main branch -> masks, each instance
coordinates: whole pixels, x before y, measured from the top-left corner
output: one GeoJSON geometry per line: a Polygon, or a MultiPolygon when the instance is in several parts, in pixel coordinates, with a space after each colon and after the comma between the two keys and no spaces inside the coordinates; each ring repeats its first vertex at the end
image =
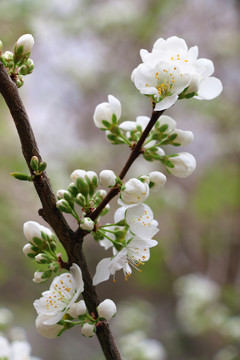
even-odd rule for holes
{"type": "MultiPolygon", "coordinates": [[[[82,270],[84,285],[84,291],[83,296],[89,311],[96,313],[96,308],[99,302],[95,289],[92,284],[92,280],[86,263],[82,248],[83,237],[85,233],[82,230],[75,234],[68,225],[63,216],[56,206],[56,200],[52,190],[50,182],[45,171],[41,176],[34,177],[33,183],[40,199],[42,206],[40,213],[44,219],[52,228],[58,237],[65,249],[69,259],[69,264],[74,263],[78,264],[82,270]]],[[[40,152],[25,109],[20,97],[16,86],[9,76],[1,61],[0,63],[0,91],[9,109],[15,124],[20,140],[23,154],[31,174],[33,174],[30,164],[31,158],[36,155],[41,162],[40,152]]],[[[102,322],[97,328],[97,335],[105,356],[107,360],[122,360],[114,339],[106,322],[102,322]]]]}

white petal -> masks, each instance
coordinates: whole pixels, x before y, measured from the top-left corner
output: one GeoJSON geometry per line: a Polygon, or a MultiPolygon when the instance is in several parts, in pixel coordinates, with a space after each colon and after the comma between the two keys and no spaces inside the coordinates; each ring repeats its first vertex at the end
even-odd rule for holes
{"type": "Polygon", "coordinates": [[[96,272],[93,278],[93,285],[95,286],[100,283],[109,279],[110,275],[110,273],[109,266],[111,262],[111,258],[104,258],[106,259],[102,259],[98,264],[96,270],[96,272]]]}
{"type": "Polygon", "coordinates": [[[134,121],[126,121],[122,122],[119,126],[119,128],[125,131],[131,131],[136,129],[136,122],[134,121]]]}
{"type": "Polygon", "coordinates": [[[167,43],[167,47],[168,51],[172,51],[176,52],[178,50],[182,50],[183,52],[187,52],[188,48],[186,43],[185,40],[176,36],[171,36],[173,37],[169,37],[166,41],[167,43]]]}
{"type": "Polygon", "coordinates": [[[157,85],[157,81],[155,78],[156,71],[152,68],[145,64],[140,64],[137,68],[134,79],[135,86],[140,90],[146,88],[146,84],[150,87],[154,87],[157,85]]]}
{"type": "Polygon", "coordinates": [[[197,59],[198,55],[198,46],[195,46],[191,47],[188,51],[187,55],[187,59],[191,61],[195,61],[197,59]]]}
{"type": "Polygon", "coordinates": [[[121,116],[121,104],[119,100],[115,97],[112,95],[108,95],[108,99],[111,109],[112,113],[115,113],[115,116],[116,114],[118,121],[121,116]]]}
{"type": "Polygon", "coordinates": [[[161,115],[159,119],[160,123],[161,126],[165,124],[169,125],[168,126],[168,130],[171,131],[175,129],[177,124],[176,125],[176,121],[169,116],[165,115],[161,115]]]}
{"type": "Polygon", "coordinates": [[[158,103],[156,105],[154,109],[155,111],[159,111],[164,110],[169,108],[177,101],[178,97],[178,95],[174,94],[173,95],[165,97],[165,98],[158,103]]]}
{"type": "Polygon", "coordinates": [[[114,223],[116,223],[120,221],[124,220],[125,217],[125,213],[127,208],[126,206],[122,206],[116,210],[114,216],[114,223]]]}
{"type": "Polygon", "coordinates": [[[215,98],[218,96],[219,96],[223,89],[221,81],[217,78],[213,77],[211,77],[204,79],[200,84],[198,94],[195,98],[200,99],[210,100],[215,98]]]}
{"type": "Polygon", "coordinates": [[[151,119],[147,116],[138,116],[136,119],[137,126],[138,125],[140,125],[142,129],[143,132],[144,130],[148,124],[150,120],[151,119]]]}
{"type": "Polygon", "coordinates": [[[188,86],[191,80],[191,78],[189,74],[183,74],[183,75],[178,77],[176,80],[174,88],[174,93],[179,94],[188,86]]]}
{"type": "Polygon", "coordinates": [[[80,267],[76,264],[74,262],[70,269],[70,273],[71,273],[75,281],[76,288],[80,294],[81,293],[82,293],[84,289],[84,285],[82,277],[82,273],[80,267]]]}
{"type": "Polygon", "coordinates": [[[197,73],[201,75],[203,77],[208,77],[213,74],[214,70],[214,66],[212,61],[208,59],[202,58],[196,61],[194,65],[195,68],[197,73]]]}

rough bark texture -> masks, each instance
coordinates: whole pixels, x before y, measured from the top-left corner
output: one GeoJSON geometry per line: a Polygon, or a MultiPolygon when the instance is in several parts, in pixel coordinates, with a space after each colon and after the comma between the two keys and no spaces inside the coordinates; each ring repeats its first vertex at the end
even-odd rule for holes
{"type": "MultiPolygon", "coordinates": [[[[38,212],[51,227],[58,237],[65,249],[68,256],[68,268],[73,263],[78,264],[82,271],[84,286],[84,290],[83,297],[90,313],[96,313],[96,308],[99,303],[95,288],[92,284],[92,280],[88,270],[82,247],[84,237],[87,233],[80,228],[75,232],[70,228],[62,214],[56,206],[56,199],[52,191],[51,185],[46,173],[44,171],[41,176],[36,176],[33,181],[34,186],[40,199],[42,207],[38,212]]],[[[30,163],[32,157],[37,156],[40,161],[42,160],[39,151],[28,117],[15,84],[11,79],[0,60],[0,91],[10,111],[15,124],[21,142],[22,152],[32,175],[33,173],[30,163]]],[[[101,322],[97,327],[97,335],[104,354],[107,360],[122,360],[114,339],[111,333],[107,322],[101,322]]],[[[135,147],[132,151],[124,167],[119,175],[122,180],[132,164],[141,152],[141,148],[149,132],[156,122],[162,112],[153,112],[149,123],[135,147]]],[[[109,201],[118,194],[119,188],[112,188],[99,206],[90,216],[94,220],[96,219],[109,201]]]]}

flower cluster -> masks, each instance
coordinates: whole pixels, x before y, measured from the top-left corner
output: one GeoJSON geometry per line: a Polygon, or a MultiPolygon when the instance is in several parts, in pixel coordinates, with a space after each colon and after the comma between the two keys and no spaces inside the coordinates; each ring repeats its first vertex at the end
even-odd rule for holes
{"type": "Polygon", "coordinates": [[[34,258],[37,263],[47,265],[47,269],[41,271],[39,270],[34,273],[34,277],[33,281],[37,283],[44,282],[50,278],[52,274],[58,272],[59,268],[58,258],[56,252],[56,238],[50,229],[37,223],[33,221],[29,221],[24,224],[23,228],[24,234],[28,242],[23,248],[23,251],[25,255],[31,258],[34,258]]]}
{"type": "Polygon", "coordinates": [[[0,60],[4,65],[12,79],[17,82],[16,83],[19,89],[24,83],[23,77],[26,75],[31,74],[34,68],[33,60],[29,58],[31,53],[32,48],[34,44],[34,37],[30,34],[25,34],[20,37],[17,41],[14,47],[14,52],[7,51],[2,54],[1,55],[2,43],[0,40],[0,60]]]}
{"type": "Polygon", "coordinates": [[[11,343],[8,340],[5,336],[0,335],[0,359],[5,360],[41,360],[40,358],[34,357],[31,356],[31,348],[30,344],[26,341],[22,341],[16,340],[11,343]]]}
{"type": "Polygon", "coordinates": [[[77,301],[84,288],[81,271],[78,265],[74,264],[70,269],[70,273],[65,273],[54,278],[49,290],[42,293],[42,297],[34,302],[34,306],[37,312],[38,316],[36,320],[36,328],[41,335],[47,338],[55,338],[63,333],[67,329],[77,325],[81,325],[81,331],[84,336],[90,337],[94,335],[99,321],[110,320],[116,313],[116,306],[112,300],[107,299],[100,303],[97,309],[98,316],[95,314],[89,314],[84,300],[77,301]]]}
{"type": "Polygon", "coordinates": [[[198,59],[198,47],[194,46],[189,49],[184,39],[174,36],[167,39],[160,38],[154,43],[152,52],[142,49],[140,53],[143,63],[133,70],[131,78],[138,90],[146,96],[150,96],[155,105],[154,110],[159,111],[167,109],[173,105],[179,98],[189,98],[194,97],[198,99],[204,99],[209,100],[218,96],[222,90],[222,85],[220,80],[211,76],[214,71],[214,67],[212,61],[202,58],[198,59]]]}

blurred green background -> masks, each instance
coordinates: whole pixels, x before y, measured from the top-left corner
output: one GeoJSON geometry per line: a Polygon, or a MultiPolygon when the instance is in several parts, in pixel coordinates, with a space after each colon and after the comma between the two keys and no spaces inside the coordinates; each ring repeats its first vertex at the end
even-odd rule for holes
{"type": "MultiPolygon", "coordinates": [[[[165,113],[177,120],[178,128],[193,131],[195,138],[192,144],[180,150],[192,152],[197,161],[197,169],[190,177],[182,180],[169,175],[164,189],[147,201],[152,208],[161,228],[158,234],[159,246],[151,250],[151,260],[146,264],[142,273],[135,272],[127,283],[119,273],[116,284],[110,281],[97,286],[101,299],[112,298],[122,309],[125,303],[137,304],[140,298],[151,304],[151,326],[138,325],[149,337],[158,340],[164,346],[168,360],[240,360],[240,232],[239,221],[240,185],[239,152],[240,148],[239,115],[240,66],[239,61],[240,37],[239,33],[240,1],[210,0],[147,0],[67,0],[0,0],[0,37],[4,45],[4,51],[12,49],[18,37],[25,33],[33,33],[35,43],[31,57],[36,65],[33,74],[25,78],[25,85],[20,90],[44,160],[48,163],[48,172],[55,192],[69,184],[71,171],[78,168],[97,171],[110,168],[119,173],[130,150],[123,146],[114,147],[105,141],[104,133],[95,128],[92,117],[96,104],[106,100],[108,94],[113,94],[122,102],[123,112],[122,120],[133,120],[139,115],[150,115],[151,107],[147,99],[138,93],[130,79],[131,72],[140,63],[139,50],[144,47],[150,51],[155,40],[175,35],[184,38],[189,46],[199,45],[199,57],[211,58],[215,65],[215,75],[223,81],[224,92],[214,101],[182,100],[165,113]],[[206,287],[206,278],[213,280],[206,287]]],[[[84,339],[77,327],[67,332],[57,340],[45,340],[35,330],[34,322],[36,315],[32,303],[49,284],[35,285],[31,280],[36,266],[21,253],[25,242],[21,226],[28,220],[43,222],[38,216],[40,204],[31,184],[16,181],[8,174],[14,171],[26,171],[17,134],[5,103],[0,97],[0,306],[7,306],[15,315],[14,324],[25,327],[34,354],[46,360],[82,359],[103,360],[97,339],[84,339]]],[[[127,176],[138,176],[151,170],[160,170],[159,163],[149,164],[139,158],[127,176]]],[[[86,254],[93,274],[99,258],[99,249],[92,239],[85,243],[86,254]]],[[[118,325],[129,320],[122,312],[113,322],[113,331],[120,343],[124,343],[122,336],[131,331],[118,325]]],[[[125,355],[127,360],[136,359],[131,355],[125,355]]]]}

